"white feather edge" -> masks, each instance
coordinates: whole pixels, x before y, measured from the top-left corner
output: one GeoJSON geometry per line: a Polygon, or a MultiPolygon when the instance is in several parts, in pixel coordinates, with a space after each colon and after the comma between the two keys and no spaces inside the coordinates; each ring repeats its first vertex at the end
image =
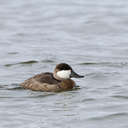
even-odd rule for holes
{"type": "Polygon", "coordinates": [[[57,74],[58,77],[65,79],[70,78],[71,72],[71,70],[61,70],[63,71],[58,71],[57,74]]]}

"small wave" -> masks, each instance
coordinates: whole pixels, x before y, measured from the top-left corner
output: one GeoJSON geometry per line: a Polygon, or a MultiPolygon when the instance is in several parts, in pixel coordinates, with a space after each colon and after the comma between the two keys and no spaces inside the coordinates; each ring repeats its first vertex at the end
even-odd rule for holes
{"type": "Polygon", "coordinates": [[[3,66],[8,67],[15,65],[16,64],[6,64],[3,66]]]}
{"type": "Polygon", "coordinates": [[[128,96],[116,95],[115,95],[111,97],[114,97],[112,98],[124,99],[128,99],[128,96]]]}
{"type": "Polygon", "coordinates": [[[31,64],[38,63],[38,61],[32,60],[28,61],[17,63],[20,64],[31,64]]]}
{"type": "Polygon", "coordinates": [[[13,55],[18,54],[18,52],[9,52],[7,53],[13,55]]]}
{"type": "Polygon", "coordinates": [[[11,84],[9,85],[0,85],[0,88],[4,90],[19,90],[24,89],[18,84],[11,84]]]}
{"type": "Polygon", "coordinates": [[[3,89],[9,85],[0,85],[0,89],[3,89]]]}
{"type": "Polygon", "coordinates": [[[119,72],[109,72],[111,73],[107,72],[95,72],[91,73],[88,73],[84,76],[89,77],[96,78],[94,77],[98,78],[109,77],[115,75],[116,75],[116,76],[120,74],[119,72]]]}
{"type": "Polygon", "coordinates": [[[9,67],[17,65],[30,65],[41,62],[44,63],[54,63],[54,61],[52,60],[44,60],[40,61],[34,60],[28,60],[30,61],[25,61],[11,64],[6,64],[3,66],[8,67],[9,67]]]}
{"type": "Polygon", "coordinates": [[[32,60],[28,61],[26,61],[17,63],[11,64],[5,64],[4,66],[8,67],[16,65],[23,64],[24,65],[25,64],[29,65],[27,64],[33,64],[38,63],[38,61],[32,60]]]}
{"type": "Polygon", "coordinates": [[[86,102],[91,101],[95,101],[95,99],[93,98],[86,98],[81,101],[82,102],[86,102]]]}
{"type": "Polygon", "coordinates": [[[24,88],[19,86],[20,87],[16,87],[6,88],[8,90],[24,90],[24,88]]]}
{"type": "Polygon", "coordinates": [[[79,63],[79,65],[87,65],[92,66],[93,65],[98,66],[102,65],[103,66],[108,66],[119,67],[128,66],[128,62],[116,62],[118,63],[112,62],[82,62],[84,63],[79,63]]]}
{"type": "Polygon", "coordinates": [[[40,62],[47,63],[55,63],[53,62],[55,61],[51,60],[45,59],[47,60],[43,60],[40,62]]]}
{"type": "Polygon", "coordinates": [[[119,112],[121,113],[115,113],[103,116],[97,117],[93,117],[88,120],[103,120],[115,118],[119,118],[121,116],[128,116],[128,113],[124,112],[119,112]]]}
{"type": "Polygon", "coordinates": [[[96,65],[100,63],[87,62],[83,63],[79,63],[79,65],[96,65]]]}
{"type": "Polygon", "coordinates": [[[53,96],[57,94],[58,93],[50,92],[38,92],[40,91],[36,92],[28,96],[25,97],[28,98],[42,98],[43,97],[44,98],[49,96],[53,96]]]}

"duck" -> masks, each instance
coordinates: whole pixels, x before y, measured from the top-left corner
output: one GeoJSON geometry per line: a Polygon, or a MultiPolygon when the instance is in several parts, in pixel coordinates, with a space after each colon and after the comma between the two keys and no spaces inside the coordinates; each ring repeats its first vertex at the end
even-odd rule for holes
{"type": "Polygon", "coordinates": [[[20,85],[25,89],[29,89],[33,91],[39,91],[52,92],[56,92],[69,90],[73,89],[76,85],[75,81],[70,78],[82,78],[85,76],[77,74],[72,68],[71,66],[65,63],[59,63],[61,64],[57,64],[52,74],[52,72],[47,72],[38,74],[26,80],[22,83],[20,85]]]}

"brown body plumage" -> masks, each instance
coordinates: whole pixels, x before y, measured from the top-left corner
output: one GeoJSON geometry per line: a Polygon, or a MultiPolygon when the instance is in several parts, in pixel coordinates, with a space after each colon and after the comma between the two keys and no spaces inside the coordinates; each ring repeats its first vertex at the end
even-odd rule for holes
{"type": "Polygon", "coordinates": [[[73,76],[74,74],[74,77],[79,78],[84,77],[82,76],[81,76],[75,73],[70,66],[64,63],[60,63],[62,64],[57,65],[54,71],[54,73],[50,73],[48,72],[39,74],[26,80],[22,83],[20,84],[23,88],[28,89],[35,91],[48,91],[55,92],[68,90],[72,89],[75,85],[75,83],[71,78],[70,80],[71,75],[73,76]],[[65,77],[62,73],[62,72],[61,73],[61,78],[58,74],[57,76],[57,72],[59,72],[59,71],[63,71],[64,72],[70,71],[70,72],[68,72],[68,76],[71,71],[72,75],[71,73],[69,77],[70,78],[62,78],[65,77]]]}
{"type": "Polygon", "coordinates": [[[22,87],[28,89],[30,89],[34,91],[50,91],[54,92],[68,90],[72,89],[75,85],[75,82],[73,80],[69,79],[64,80],[60,81],[54,78],[52,73],[43,73],[39,74],[33,77],[26,80],[22,83],[21,84],[22,87]]]}

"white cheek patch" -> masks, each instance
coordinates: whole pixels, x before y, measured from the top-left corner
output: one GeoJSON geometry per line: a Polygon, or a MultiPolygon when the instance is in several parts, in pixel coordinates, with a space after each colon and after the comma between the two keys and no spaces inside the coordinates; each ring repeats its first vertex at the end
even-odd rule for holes
{"type": "Polygon", "coordinates": [[[71,72],[71,70],[61,70],[63,71],[58,71],[57,74],[58,77],[65,79],[70,78],[71,72]]]}

